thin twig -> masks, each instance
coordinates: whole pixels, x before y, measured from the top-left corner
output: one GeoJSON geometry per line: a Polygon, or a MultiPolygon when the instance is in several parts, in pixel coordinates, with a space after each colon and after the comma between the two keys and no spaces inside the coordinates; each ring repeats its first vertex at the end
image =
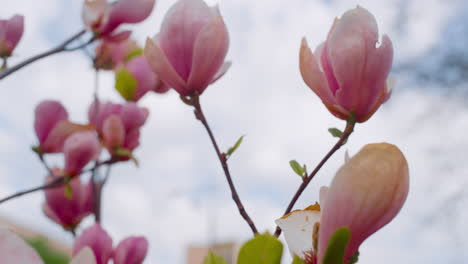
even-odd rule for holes
{"type": "Polygon", "coordinates": [[[96,39],[92,37],[89,41],[82,45],[73,48],[67,49],[68,45],[79,38],[87,32],[83,29],[56,47],[52,49],[34,56],[23,61],[12,67],[7,68],[0,72],[0,80],[22,68],[36,61],[54,54],[59,53],[65,51],[73,51],[77,49],[82,48],[92,43],[96,39]]]}
{"type": "MultiPolygon", "coordinates": [[[[4,198],[0,200],[0,204],[7,201],[12,199],[18,197],[31,193],[42,190],[54,187],[59,187],[63,185],[66,181],[66,177],[62,177],[56,176],[57,178],[53,181],[49,183],[36,187],[15,193],[4,198]]],[[[112,159],[110,159],[103,162],[98,162],[89,170],[85,170],[80,173],[81,174],[87,173],[97,169],[98,168],[103,165],[110,165],[115,163],[119,161],[112,159]]],[[[42,158],[43,163],[46,168],[49,168],[49,173],[53,176],[54,176],[52,171],[42,158]]]]}
{"type": "Polygon", "coordinates": [[[195,108],[195,115],[197,119],[201,121],[207,132],[210,138],[217,155],[221,164],[232,195],[232,198],[236,204],[239,212],[251,229],[254,235],[258,234],[257,228],[246,211],[239,197],[231,177],[227,162],[226,155],[220,152],[218,145],[216,141],[209,125],[204,115],[200,105],[198,96],[194,96],[193,105],[195,108]]]}
{"type": "MultiPolygon", "coordinates": [[[[337,142],[333,147],[325,156],[319,163],[314,170],[310,173],[308,177],[304,179],[289,204],[283,215],[283,216],[289,214],[300,196],[314,177],[318,172],[321,168],[334,153],[344,145],[354,129],[355,122],[352,120],[347,122],[346,128],[337,142]]],[[[278,225],[275,232],[275,237],[279,237],[281,233],[281,229],[278,225]]]]}
{"type": "Polygon", "coordinates": [[[27,190],[18,192],[12,195],[6,197],[0,200],[0,204],[9,200],[31,193],[41,190],[50,189],[48,188],[58,187],[62,185],[66,182],[66,178],[64,177],[59,177],[61,178],[57,178],[54,180],[53,181],[41,186],[32,188],[27,190]]]}

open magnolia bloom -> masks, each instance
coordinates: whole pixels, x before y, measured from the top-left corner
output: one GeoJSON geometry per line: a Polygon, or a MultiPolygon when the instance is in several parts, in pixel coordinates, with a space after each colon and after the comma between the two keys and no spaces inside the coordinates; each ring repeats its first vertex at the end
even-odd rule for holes
{"type": "Polygon", "coordinates": [[[402,207],[408,194],[409,184],[408,165],[404,156],[396,146],[385,143],[367,145],[358,153],[347,161],[338,171],[329,188],[323,186],[320,192],[321,207],[317,204],[302,210],[297,210],[275,221],[284,232],[285,238],[292,255],[298,255],[307,264],[322,264],[323,258],[329,244],[330,238],[339,228],[345,227],[349,229],[350,239],[346,247],[344,258],[344,264],[348,263],[350,259],[358,253],[359,247],[367,238],[391,221],[398,213],[402,207]]]}
{"type": "MultiPolygon", "coordinates": [[[[44,263],[39,256],[38,253],[21,238],[9,229],[0,228],[0,263],[3,264],[44,264],[44,263]]],[[[81,250],[71,261],[70,264],[96,264],[96,261],[93,252],[87,247],[81,250]]]]}

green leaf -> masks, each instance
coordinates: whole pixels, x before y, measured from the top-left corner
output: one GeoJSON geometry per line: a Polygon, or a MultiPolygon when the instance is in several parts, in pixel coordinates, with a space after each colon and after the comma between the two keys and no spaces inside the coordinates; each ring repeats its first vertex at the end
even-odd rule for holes
{"type": "Polygon", "coordinates": [[[204,264],[228,264],[228,262],[226,261],[221,257],[215,254],[211,251],[210,251],[208,255],[204,259],[204,264]]]}
{"type": "Polygon", "coordinates": [[[133,99],[135,97],[137,85],[137,81],[134,76],[130,72],[125,69],[121,69],[116,73],[115,78],[115,87],[116,89],[124,99],[128,101],[133,99]]]}
{"type": "Polygon", "coordinates": [[[295,173],[301,177],[304,177],[304,167],[302,167],[296,160],[292,160],[289,162],[291,167],[294,171],[295,173]]]}
{"type": "Polygon", "coordinates": [[[226,154],[227,156],[231,156],[237,149],[241,144],[243,140],[244,136],[241,136],[236,142],[234,146],[228,149],[228,150],[226,154]]]}
{"type": "Polygon", "coordinates": [[[350,239],[350,232],[349,228],[345,227],[340,227],[342,228],[337,229],[330,238],[326,252],[322,263],[325,264],[342,264],[344,261],[344,257],[347,245],[350,239]]]}
{"type": "Polygon", "coordinates": [[[70,183],[66,183],[65,185],[64,192],[65,197],[69,200],[71,200],[73,197],[73,190],[70,183]]]}
{"type": "Polygon", "coordinates": [[[342,136],[343,132],[340,130],[336,128],[329,128],[328,130],[333,137],[341,138],[340,137],[342,136]]]}
{"type": "Polygon", "coordinates": [[[295,254],[292,264],[305,264],[305,263],[301,258],[296,255],[295,254]]]}
{"type": "Polygon", "coordinates": [[[237,264],[280,264],[283,250],[283,244],[274,236],[267,233],[259,235],[245,243],[240,249],[238,257],[237,264]]]}
{"type": "Polygon", "coordinates": [[[137,48],[129,52],[129,54],[125,57],[125,61],[128,61],[136,57],[142,56],[144,52],[144,50],[140,48],[137,48]]]}

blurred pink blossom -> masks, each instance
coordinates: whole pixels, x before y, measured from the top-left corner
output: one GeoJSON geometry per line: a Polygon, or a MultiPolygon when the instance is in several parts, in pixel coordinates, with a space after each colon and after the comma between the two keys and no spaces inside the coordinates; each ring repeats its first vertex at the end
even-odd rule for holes
{"type": "Polygon", "coordinates": [[[4,57],[3,58],[11,56],[13,51],[22,37],[24,29],[24,17],[21,15],[15,15],[8,20],[0,20],[0,57],[4,57]]]}
{"type": "Polygon", "coordinates": [[[90,162],[98,159],[101,150],[101,146],[96,132],[92,131],[88,131],[84,132],[77,132],[72,135],[65,141],[64,145],[65,165],[65,170],[64,168],[66,174],[72,176],[78,175],[85,166],[90,162]]]}
{"type": "Polygon", "coordinates": [[[156,74],[170,87],[175,89],[181,96],[187,96],[203,93],[207,86],[223,76],[230,66],[230,62],[224,62],[229,46],[229,39],[228,32],[220,13],[218,6],[210,7],[201,0],[178,0],[170,9],[165,16],[160,32],[152,39],[147,39],[145,50],[145,55],[156,74]]]}
{"type": "Polygon", "coordinates": [[[85,0],[83,7],[82,14],[83,20],[88,29],[98,36],[110,37],[115,39],[119,35],[123,35],[117,38],[127,38],[129,34],[121,33],[111,35],[121,24],[128,23],[132,24],[141,22],[147,18],[151,13],[155,4],[155,0],[120,0],[115,3],[110,3],[106,0],[85,0]]]}
{"type": "Polygon", "coordinates": [[[114,264],[142,264],[147,254],[148,248],[148,242],[146,238],[141,236],[139,237],[129,237],[121,241],[118,245],[114,250],[113,261],[114,259],[114,264]]]}
{"type": "MultiPolygon", "coordinates": [[[[46,189],[45,194],[46,201],[43,205],[43,211],[48,217],[68,230],[74,230],[77,225],[87,216],[93,212],[94,203],[92,182],[85,184],[82,183],[80,178],[76,177],[70,181],[71,192],[72,194],[71,198],[66,196],[65,191],[65,185],[58,187],[46,189]]],[[[54,180],[57,175],[61,175],[60,170],[54,168],[53,173],[54,176],[50,175],[46,178],[46,182],[50,182],[54,180]]]]}

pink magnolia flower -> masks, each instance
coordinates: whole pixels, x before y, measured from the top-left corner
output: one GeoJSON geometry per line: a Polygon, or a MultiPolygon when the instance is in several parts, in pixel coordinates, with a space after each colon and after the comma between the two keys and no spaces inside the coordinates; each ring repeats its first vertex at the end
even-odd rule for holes
{"type": "Polygon", "coordinates": [[[144,96],[147,92],[152,91],[162,93],[167,92],[169,88],[165,85],[151,69],[145,56],[138,56],[124,64],[116,70],[116,87],[124,99],[136,102],[144,96]]]}
{"type": "MultiPolygon", "coordinates": [[[[85,24],[91,31],[100,36],[107,36],[113,33],[114,30],[122,24],[127,23],[132,23],[132,24],[141,22],[147,18],[151,13],[155,4],[155,0],[120,0],[114,4],[115,3],[110,3],[106,0],[85,0],[82,12],[82,16],[85,24]]],[[[128,36],[128,33],[121,37],[128,36]]]]}
{"type": "Polygon", "coordinates": [[[104,229],[97,223],[90,227],[84,230],[80,236],[76,240],[73,249],[73,255],[75,256],[84,248],[89,247],[92,251],[96,259],[96,264],[107,264],[111,258],[113,252],[112,239],[104,229]]]}
{"type": "Polygon", "coordinates": [[[358,252],[359,246],[371,235],[391,221],[398,213],[402,207],[407,197],[409,186],[408,166],[405,157],[396,146],[385,143],[367,145],[358,153],[347,161],[338,171],[329,188],[323,186],[320,192],[321,209],[317,210],[304,209],[295,211],[288,215],[277,220],[277,224],[281,227],[284,232],[287,243],[292,253],[306,260],[307,264],[321,263],[327,248],[331,236],[338,228],[347,227],[350,231],[351,236],[345,252],[345,263],[358,252]],[[320,223],[320,228],[313,233],[311,226],[320,223]],[[313,239],[314,235],[316,240],[314,245],[313,239]]]}
{"type": "Polygon", "coordinates": [[[0,228],[0,263],[5,264],[43,264],[42,260],[35,250],[28,245],[24,240],[14,233],[8,229],[0,228]]]}
{"type": "Polygon", "coordinates": [[[374,16],[364,8],[358,7],[345,13],[341,19],[336,19],[325,42],[316,49],[315,54],[309,48],[307,42],[304,37],[300,51],[300,71],[305,82],[320,98],[330,112],[338,118],[347,120],[353,111],[357,122],[366,122],[376,111],[390,96],[390,88],[386,81],[392,64],[393,54],[392,43],[388,36],[384,35],[380,44],[377,26],[374,16]]]}
{"type": "Polygon", "coordinates": [[[98,158],[101,150],[101,146],[98,138],[96,133],[92,131],[88,131],[84,132],[78,132],[73,134],[66,140],[64,144],[65,166],[64,170],[67,175],[73,176],[78,175],[85,166],[90,162],[98,158]]]}
{"type": "Polygon", "coordinates": [[[93,103],[90,107],[89,112],[89,116],[90,122],[96,126],[97,130],[103,138],[104,144],[112,154],[115,150],[121,148],[131,151],[133,151],[139,144],[140,129],[146,121],[149,114],[147,109],[138,107],[136,104],[131,102],[124,105],[114,104],[109,102],[103,104],[99,102],[97,105],[93,103]]]}
{"type": "MultiPolygon", "coordinates": [[[[70,184],[72,192],[72,197],[70,198],[65,196],[65,186],[58,187],[45,190],[45,196],[46,200],[43,206],[44,213],[52,220],[68,230],[74,230],[77,225],[87,216],[93,212],[94,203],[92,182],[85,184],[83,184],[78,176],[70,181],[70,184]]],[[[54,169],[52,174],[56,176],[61,174],[59,169],[54,169]]],[[[45,182],[50,182],[56,179],[52,176],[48,176],[45,182]]]]}
{"type": "Polygon", "coordinates": [[[120,242],[114,251],[113,259],[115,264],[142,264],[147,254],[148,248],[148,241],[143,237],[128,237],[120,242]]]}
{"type": "Polygon", "coordinates": [[[59,101],[47,100],[40,103],[35,110],[35,115],[34,128],[39,141],[38,150],[42,153],[51,153],[62,152],[64,141],[72,134],[78,131],[83,131],[92,129],[92,127],[68,122],[68,113],[59,101]]]}
{"type": "Polygon", "coordinates": [[[160,33],[153,38],[147,40],[145,48],[145,55],[156,74],[170,87],[175,89],[181,96],[190,96],[196,93],[200,94],[212,83],[224,75],[230,66],[230,62],[223,62],[228,51],[229,39],[227,29],[222,18],[218,7],[210,7],[201,0],[178,0],[170,9],[164,19],[160,33]]]}
{"type": "Polygon", "coordinates": [[[134,53],[144,52],[143,51],[134,40],[127,39],[120,41],[111,41],[106,39],[102,39],[96,47],[95,52],[96,53],[95,66],[99,69],[110,70],[114,69],[118,65],[125,62],[134,53]]]}
{"type": "Polygon", "coordinates": [[[364,240],[391,221],[398,214],[406,199],[409,188],[409,173],[407,161],[402,153],[396,146],[385,143],[367,145],[358,153],[344,164],[338,171],[326,193],[321,219],[321,224],[319,235],[318,260],[322,259],[331,236],[338,228],[343,227],[349,228],[351,236],[345,255],[346,260],[352,257],[357,251],[364,240]]]}
{"type": "Polygon", "coordinates": [[[16,15],[8,20],[0,20],[0,57],[4,57],[3,58],[11,56],[13,51],[22,37],[24,29],[24,17],[21,15],[16,15]]]}

